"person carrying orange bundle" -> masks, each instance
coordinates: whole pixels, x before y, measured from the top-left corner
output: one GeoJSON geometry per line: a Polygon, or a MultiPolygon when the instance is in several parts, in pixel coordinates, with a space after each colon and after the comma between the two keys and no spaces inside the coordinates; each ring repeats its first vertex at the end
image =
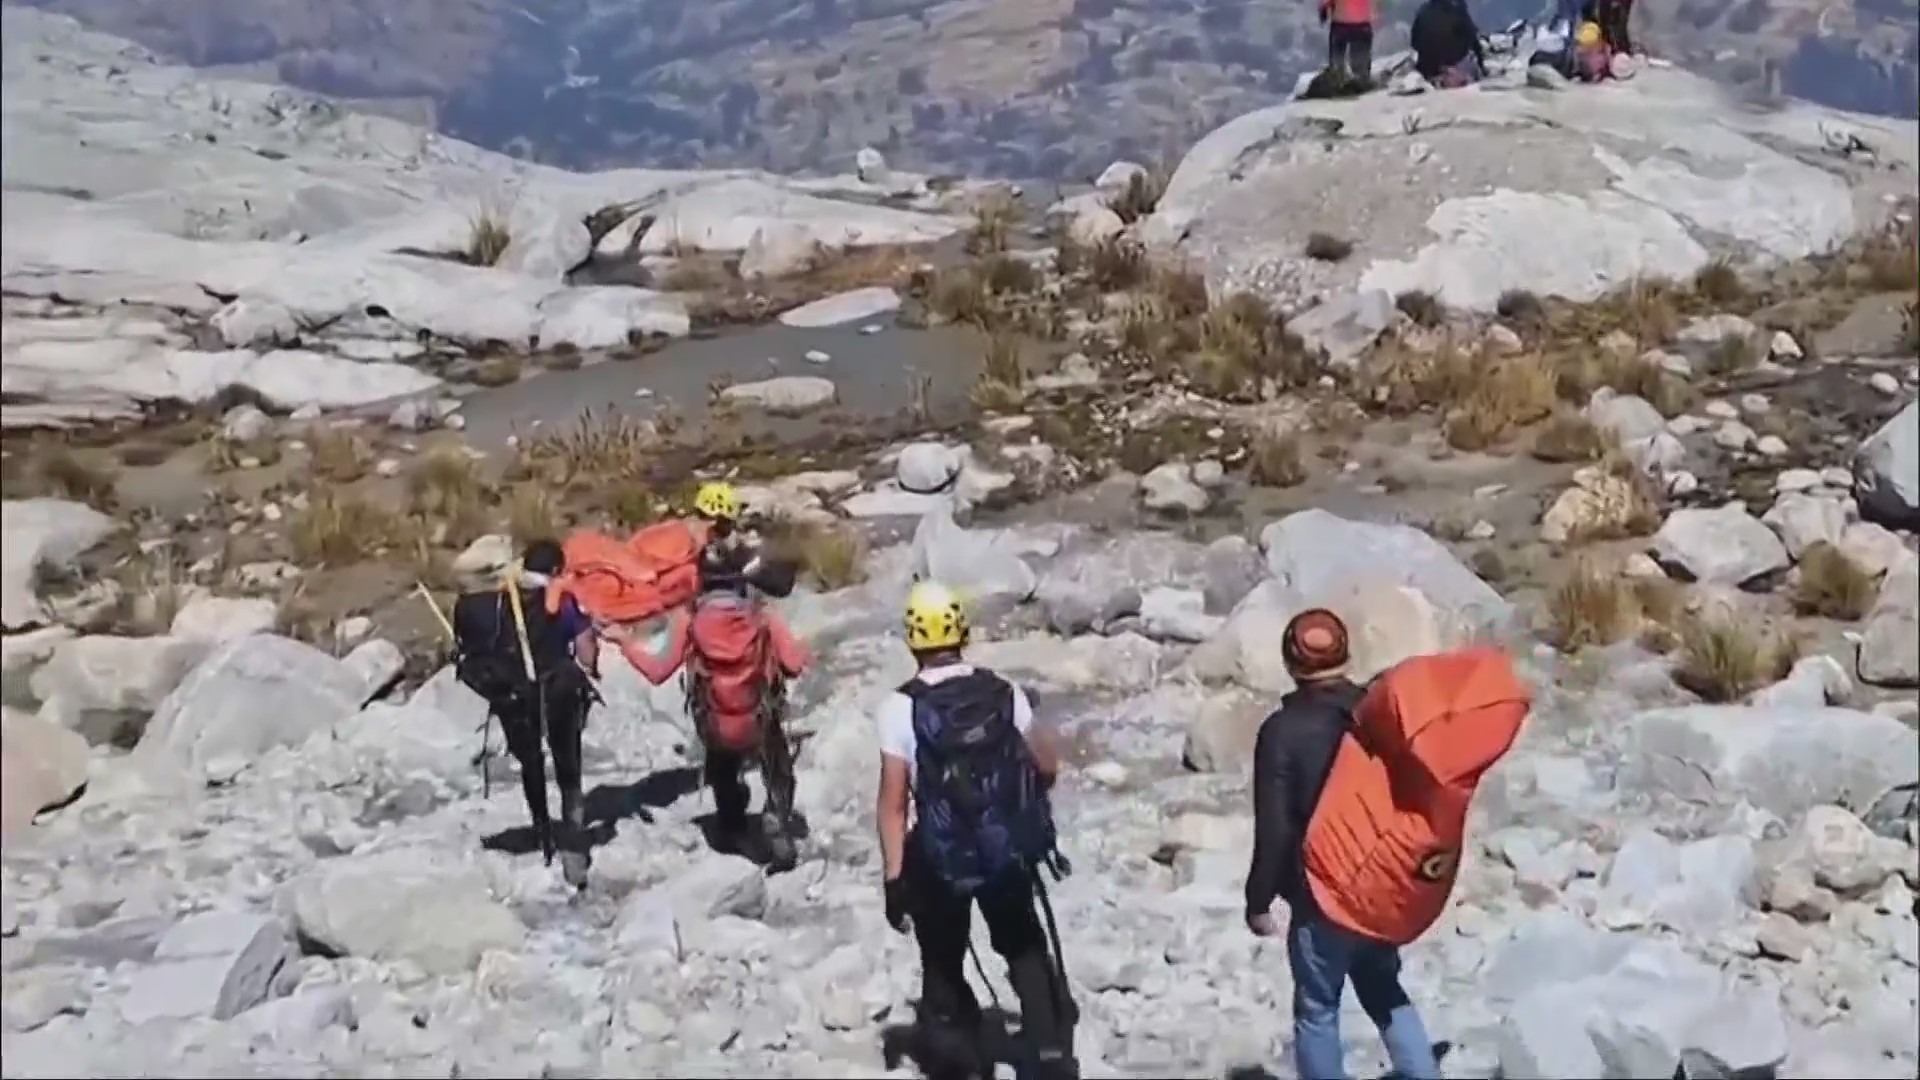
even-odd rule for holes
{"type": "Polygon", "coordinates": [[[783,867],[792,865],[793,761],[784,729],[785,684],[803,673],[811,658],[781,618],[757,600],[755,591],[781,591],[759,587],[779,575],[734,532],[739,501],[728,484],[708,484],[696,496],[696,511],[709,527],[699,558],[700,589],[689,605],[673,611],[667,623],[665,649],[654,655],[625,626],[609,628],[605,635],[618,644],[629,663],[651,683],[658,686],[684,668],[687,675],[687,702],[705,751],[704,780],[714,790],[718,831],[726,847],[745,840],[750,794],[742,774],[749,761],[757,761],[766,782],[767,810],[762,822],[772,864],[783,867]]]}
{"type": "Polygon", "coordinates": [[[1401,985],[1398,948],[1359,935],[1329,920],[1318,908],[1306,872],[1303,845],[1319,803],[1365,691],[1348,679],[1349,635],[1345,624],[1330,610],[1312,609],[1293,617],[1282,639],[1283,662],[1298,685],[1263,723],[1256,739],[1253,785],[1256,831],[1246,891],[1246,924],[1254,934],[1268,938],[1279,933],[1271,907],[1276,898],[1290,906],[1287,949],[1293,981],[1293,1030],[1297,1075],[1312,1080],[1346,1080],[1338,1015],[1346,983],[1351,980],[1361,1005],[1380,1032],[1396,1075],[1410,1080],[1438,1080],[1438,1059],[1421,1017],[1401,985]]]}

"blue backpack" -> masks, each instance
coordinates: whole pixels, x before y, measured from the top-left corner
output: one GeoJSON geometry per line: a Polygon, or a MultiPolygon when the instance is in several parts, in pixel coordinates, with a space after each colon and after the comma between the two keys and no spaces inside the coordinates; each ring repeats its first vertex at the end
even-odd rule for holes
{"type": "Polygon", "coordinates": [[[1054,854],[1057,838],[1046,789],[1023,735],[1014,724],[1014,687],[990,672],[978,670],[931,685],[915,678],[900,689],[912,702],[917,761],[914,785],[917,842],[931,869],[957,893],[970,896],[983,885],[1013,871],[1030,872],[1054,854]]]}

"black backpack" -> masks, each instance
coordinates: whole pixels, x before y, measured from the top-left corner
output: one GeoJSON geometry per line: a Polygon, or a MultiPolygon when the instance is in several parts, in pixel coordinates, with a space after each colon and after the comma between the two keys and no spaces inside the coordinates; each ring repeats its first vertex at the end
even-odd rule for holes
{"type": "Polygon", "coordinates": [[[917,841],[931,869],[957,893],[970,896],[985,884],[1019,868],[1029,871],[1045,863],[1055,850],[1057,837],[1047,792],[1026,740],[1013,721],[1013,686],[991,672],[978,670],[931,685],[915,678],[900,689],[912,702],[917,761],[914,785],[917,841]]]}
{"type": "MultiPolygon", "coordinates": [[[[454,660],[456,678],[485,700],[498,713],[531,703],[537,684],[528,678],[509,596],[503,587],[462,594],[453,606],[454,660]]],[[[538,591],[521,589],[521,600],[537,675],[549,665],[543,646],[551,634],[542,596],[538,591]]]]}

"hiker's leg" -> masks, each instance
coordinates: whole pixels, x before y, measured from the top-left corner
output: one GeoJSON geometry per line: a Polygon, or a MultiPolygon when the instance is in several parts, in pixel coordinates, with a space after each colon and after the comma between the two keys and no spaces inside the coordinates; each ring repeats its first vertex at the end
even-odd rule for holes
{"type": "Polygon", "coordinates": [[[559,840],[564,873],[569,883],[579,887],[584,886],[588,859],[582,786],[582,746],[586,701],[578,695],[561,695],[549,705],[547,732],[553,760],[556,785],[560,793],[562,819],[559,840]]]}
{"type": "MultiPolygon", "coordinates": [[[[796,781],[792,749],[782,722],[783,706],[778,700],[770,700],[762,704],[764,728],[762,733],[761,770],[766,792],[763,826],[772,851],[773,863],[789,867],[795,860],[793,811],[796,781]]],[[[782,690],[776,684],[763,691],[768,694],[780,694],[782,690]]]]}
{"type": "Polygon", "coordinates": [[[713,790],[716,807],[716,824],[721,832],[731,837],[739,834],[745,828],[750,798],[750,793],[743,776],[743,760],[738,754],[709,747],[706,751],[704,770],[705,782],[713,790]]]}
{"type": "Polygon", "coordinates": [[[1373,28],[1371,24],[1355,24],[1349,52],[1350,69],[1356,84],[1363,89],[1372,87],[1372,62],[1373,28]]]}
{"type": "Polygon", "coordinates": [[[1432,1042],[1419,1014],[1406,993],[1400,979],[1400,959],[1397,949],[1374,942],[1357,941],[1353,944],[1350,974],[1358,1001],[1379,1030],[1396,1074],[1405,1080],[1438,1080],[1440,1073],[1432,1042]]]}
{"type": "Polygon", "coordinates": [[[984,1071],[980,1005],[966,979],[965,965],[971,930],[971,900],[955,894],[921,865],[913,853],[915,839],[910,837],[904,874],[908,885],[909,914],[921,961],[921,992],[916,1018],[922,1053],[920,1063],[929,1077],[978,1075],[984,1071]]]}
{"type": "Polygon", "coordinates": [[[1071,992],[1062,978],[1039,914],[1031,881],[1024,875],[980,892],[979,902],[993,948],[1008,964],[1009,980],[1021,1004],[1021,1028],[1038,1053],[1042,1077],[1064,1079],[1078,1074],[1074,1063],[1071,992]]]}
{"type": "Polygon", "coordinates": [[[1287,936],[1289,966],[1293,977],[1293,1033],[1297,1075],[1304,1080],[1346,1080],[1343,1049],[1339,1028],[1339,1013],[1350,960],[1349,939],[1316,913],[1296,906],[1287,936]]]}
{"type": "Polygon", "coordinates": [[[551,859],[552,832],[548,804],[545,769],[545,755],[535,718],[523,709],[515,708],[500,711],[499,718],[509,752],[518,764],[526,804],[544,855],[551,859]]]}

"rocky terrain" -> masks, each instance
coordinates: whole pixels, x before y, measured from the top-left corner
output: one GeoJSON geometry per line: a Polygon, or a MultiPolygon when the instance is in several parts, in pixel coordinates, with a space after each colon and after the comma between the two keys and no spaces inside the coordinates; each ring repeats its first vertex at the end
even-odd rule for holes
{"type": "MultiPolygon", "coordinates": [[[[1029,177],[1088,178],[1115,157],[1169,161],[1204,131],[1240,114],[1282,101],[1298,77],[1322,63],[1326,45],[1310,4],[1293,0],[1191,4],[1174,0],[1084,0],[1012,5],[984,0],[730,0],[691,9],[635,0],[561,0],[543,5],[537,19],[500,2],[375,3],[303,0],[34,0],[179,58],[402,109],[461,138],[569,167],[651,164],[819,168],[870,144],[920,168],[1029,177]]],[[[1690,1],[1636,5],[1634,34],[1659,55],[1763,95],[1783,92],[1839,107],[1904,116],[1920,113],[1914,0],[1749,0],[1736,4],[1690,1]]],[[[1486,30],[1543,14],[1547,5],[1526,0],[1474,4],[1486,30]]],[[[1417,0],[1381,3],[1381,49],[1402,47],[1417,0]]]]}
{"type": "MultiPolygon", "coordinates": [[[[1023,683],[1073,748],[1057,805],[1075,875],[1053,889],[1089,1076],[1195,1076],[1286,1067],[1290,989],[1281,948],[1246,935],[1239,905],[1251,834],[1246,772],[1256,725],[1290,683],[1271,642],[1301,606],[1332,604],[1355,626],[1360,671],[1470,640],[1506,645],[1538,695],[1522,740],[1482,785],[1455,904],[1407,957],[1409,983],[1456,1076],[1642,1077],[1752,1069],[1790,1077],[1904,1077],[1920,1066],[1920,254],[1916,254],[1914,126],[1798,105],[1753,112],[1702,78],[1660,67],[1604,92],[1519,86],[1265,109],[1209,133],[1165,184],[1120,161],[1088,193],[1030,206],[1007,183],[932,181],[863,152],[851,177],[638,169],[576,174],[526,163],[284,88],[209,79],[42,12],[6,8],[0,573],[1,1054],[7,1076],[910,1075],[895,1051],[917,984],[911,945],[885,928],[871,836],[872,708],[911,665],[895,629],[908,579],[931,574],[965,590],[978,628],[975,656],[1023,683]],[[613,654],[586,740],[593,880],[577,895],[531,853],[512,765],[480,749],[483,707],[453,680],[427,603],[492,579],[520,539],[653,520],[712,475],[740,483],[762,536],[805,568],[785,615],[820,658],[793,692],[804,844],[791,873],[713,850],[677,687],[649,688],[613,654]],[[1327,175],[1347,177],[1348,211],[1317,201],[1327,175]]],[[[1359,1076],[1385,1067],[1357,1009],[1349,1026],[1359,1076]]],[[[987,952],[994,996],[1014,1001],[987,952]]]]}

